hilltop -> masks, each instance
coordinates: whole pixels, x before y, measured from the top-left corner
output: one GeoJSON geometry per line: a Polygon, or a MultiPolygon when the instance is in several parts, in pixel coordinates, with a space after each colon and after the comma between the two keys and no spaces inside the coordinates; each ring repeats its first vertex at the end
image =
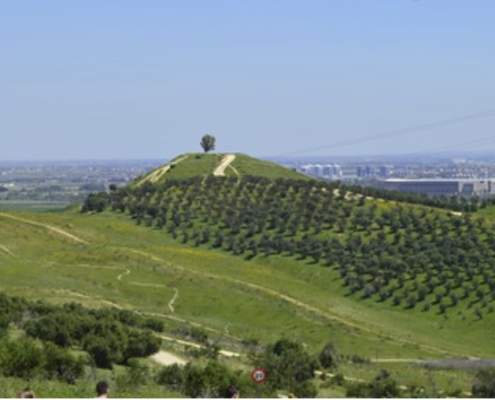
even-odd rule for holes
{"type": "Polygon", "coordinates": [[[203,177],[210,176],[223,176],[230,177],[255,176],[272,178],[311,179],[304,175],[275,163],[251,157],[247,155],[238,153],[232,154],[228,154],[212,153],[208,154],[200,153],[186,153],[176,157],[166,164],[161,166],[145,175],[137,178],[131,185],[134,186],[139,186],[145,183],[160,184],[168,180],[175,179],[185,179],[199,176],[203,177]]]}

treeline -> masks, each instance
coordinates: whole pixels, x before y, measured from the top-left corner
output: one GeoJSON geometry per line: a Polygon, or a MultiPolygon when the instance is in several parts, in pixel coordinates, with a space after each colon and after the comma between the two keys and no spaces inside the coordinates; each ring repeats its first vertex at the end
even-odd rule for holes
{"type": "Polygon", "coordinates": [[[69,348],[81,349],[90,356],[87,360],[79,359],[78,363],[111,369],[114,364],[126,365],[131,358],[146,357],[157,352],[160,347],[160,341],[153,332],[163,330],[163,323],[159,320],[143,317],[130,311],[111,309],[88,309],[78,304],[68,304],[61,306],[55,306],[40,302],[31,303],[21,299],[0,294],[0,326],[4,332],[9,325],[14,325],[26,332],[24,347],[18,345],[19,341],[12,341],[7,338],[4,346],[0,346],[2,370],[6,376],[35,373],[39,369],[46,369],[45,361],[40,358],[38,353],[44,354],[30,338],[39,340],[43,349],[47,349],[69,360],[69,348]],[[23,357],[32,360],[22,368],[15,364],[16,360],[23,363],[23,357]],[[25,355],[20,358],[18,352],[25,355]]]}
{"type": "Polygon", "coordinates": [[[376,188],[368,186],[354,185],[341,185],[342,189],[351,192],[375,198],[405,203],[415,204],[461,212],[475,212],[479,210],[490,206],[495,205],[495,198],[491,197],[481,198],[477,196],[466,197],[464,196],[429,196],[418,193],[412,193],[376,188]]]}
{"type": "Polygon", "coordinates": [[[350,294],[408,309],[419,307],[425,312],[433,310],[440,314],[463,305],[458,318],[473,316],[477,320],[494,310],[495,292],[495,271],[491,266],[495,260],[495,230],[493,225],[467,214],[459,215],[430,208],[380,202],[375,199],[349,192],[337,184],[282,179],[272,180],[257,177],[229,178],[208,178],[165,182],[162,186],[147,185],[91,195],[83,206],[83,211],[102,211],[109,208],[115,211],[127,213],[139,224],[165,230],[174,238],[184,243],[224,250],[249,259],[259,256],[282,255],[296,258],[335,269],[350,294]]]}

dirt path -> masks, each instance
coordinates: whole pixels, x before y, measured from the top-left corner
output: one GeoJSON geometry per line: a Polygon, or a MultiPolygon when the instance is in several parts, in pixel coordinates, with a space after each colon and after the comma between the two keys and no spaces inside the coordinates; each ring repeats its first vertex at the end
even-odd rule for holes
{"type": "Polygon", "coordinates": [[[6,218],[34,226],[41,227],[66,238],[74,242],[86,245],[90,244],[86,241],[60,228],[47,224],[11,215],[10,214],[0,213],[0,218],[6,218]]]}
{"type": "Polygon", "coordinates": [[[225,176],[225,171],[227,167],[229,167],[232,162],[236,159],[236,155],[232,154],[229,154],[224,156],[220,163],[214,171],[213,174],[214,176],[221,177],[225,176]]]}
{"type": "Polygon", "coordinates": [[[417,363],[415,364],[423,363],[426,361],[421,359],[403,358],[374,358],[376,359],[371,359],[370,362],[375,363],[417,363]]]}
{"type": "Polygon", "coordinates": [[[174,288],[174,295],[170,301],[169,300],[168,306],[171,312],[174,313],[175,313],[174,303],[175,303],[179,296],[179,290],[176,288],[174,288]]]}
{"type": "Polygon", "coordinates": [[[172,365],[174,364],[183,365],[187,364],[186,360],[170,352],[164,351],[162,350],[157,353],[151,356],[150,358],[157,363],[161,365],[166,366],[172,365]]]}
{"type": "MultiPolygon", "coordinates": [[[[187,269],[189,273],[194,274],[213,279],[221,280],[225,282],[229,282],[240,286],[247,287],[270,296],[284,301],[328,321],[335,321],[359,331],[400,343],[415,345],[425,350],[446,355],[453,355],[453,353],[437,347],[423,344],[408,339],[390,336],[378,332],[376,328],[371,328],[365,327],[361,324],[332,313],[328,310],[323,310],[314,306],[310,305],[290,296],[260,285],[232,278],[221,276],[215,274],[187,269]]],[[[132,249],[127,249],[134,253],[148,258],[158,262],[168,268],[183,271],[185,271],[184,267],[172,264],[157,256],[143,251],[132,249]]]]}
{"type": "Polygon", "coordinates": [[[0,250],[13,257],[15,257],[14,253],[13,253],[5,246],[0,244],[0,250]]]}
{"type": "MultiPolygon", "coordinates": [[[[158,337],[166,341],[174,342],[180,344],[198,349],[202,349],[206,347],[202,345],[195,342],[179,339],[164,335],[158,335],[158,337]]],[[[241,357],[240,353],[220,349],[218,354],[228,357],[241,357]]]]}
{"type": "Polygon", "coordinates": [[[157,169],[148,175],[144,177],[141,181],[138,182],[138,187],[146,182],[155,183],[161,178],[174,166],[185,160],[189,157],[189,155],[185,155],[168,164],[157,169]]]}

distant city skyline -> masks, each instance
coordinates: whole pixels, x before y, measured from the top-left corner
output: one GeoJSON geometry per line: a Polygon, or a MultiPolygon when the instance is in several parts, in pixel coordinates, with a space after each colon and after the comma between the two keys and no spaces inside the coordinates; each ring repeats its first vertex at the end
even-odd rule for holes
{"type": "Polygon", "coordinates": [[[31,1],[2,3],[0,18],[0,47],[3,55],[0,70],[0,161],[10,160],[167,159],[185,151],[200,151],[199,140],[204,133],[212,133],[218,139],[218,152],[238,151],[264,157],[288,154],[307,156],[359,156],[421,153],[495,150],[495,137],[491,139],[495,123],[495,82],[492,75],[495,68],[495,2],[488,0],[439,0],[434,2],[405,0],[265,1],[122,0],[67,2],[59,0],[31,1]],[[456,122],[423,129],[411,129],[449,119],[456,122]],[[489,114],[462,121],[463,115],[489,114]],[[331,144],[350,142],[333,148],[331,144]]]}

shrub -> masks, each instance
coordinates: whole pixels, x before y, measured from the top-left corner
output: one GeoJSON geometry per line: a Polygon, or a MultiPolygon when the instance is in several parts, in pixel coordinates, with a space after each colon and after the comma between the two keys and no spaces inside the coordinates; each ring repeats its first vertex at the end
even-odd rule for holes
{"type": "Polygon", "coordinates": [[[0,370],[3,375],[9,377],[30,378],[36,375],[43,365],[43,353],[40,347],[32,339],[26,338],[12,339],[4,338],[0,343],[0,370]]]}
{"type": "Polygon", "coordinates": [[[174,365],[167,366],[160,369],[155,379],[157,384],[163,385],[173,390],[180,390],[184,383],[184,375],[183,371],[179,365],[173,364],[174,365]]]}
{"type": "Polygon", "coordinates": [[[61,348],[51,343],[46,343],[44,347],[44,356],[45,360],[44,365],[44,373],[48,379],[58,379],[66,382],[70,384],[74,384],[78,378],[82,376],[84,372],[84,361],[80,356],[79,358],[73,355],[67,350],[61,348]]]}
{"type": "Polygon", "coordinates": [[[472,387],[472,391],[473,397],[486,398],[495,398],[495,369],[492,368],[479,371],[476,376],[472,387]]]}
{"type": "Polygon", "coordinates": [[[323,368],[333,368],[337,365],[338,361],[338,355],[336,350],[332,343],[327,343],[319,355],[319,359],[320,363],[323,368]]]}

